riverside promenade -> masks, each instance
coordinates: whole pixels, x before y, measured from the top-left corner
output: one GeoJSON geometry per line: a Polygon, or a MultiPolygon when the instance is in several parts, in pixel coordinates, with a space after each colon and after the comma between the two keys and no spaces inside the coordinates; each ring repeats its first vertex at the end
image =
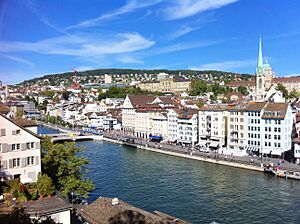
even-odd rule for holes
{"type": "MultiPolygon", "coordinates": [[[[271,163],[276,164],[279,160],[279,159],[264,157],[265,158],[246,156],[230,156],[218,153],[214,151],[210,151],[209,153],[204,153],[194,149],[190,147],[185,147],[176,145],[172,145],[165,143],[156,143],[133,137],[134,136],[124,135],[123,133],[109,132],[105,132],[103,140],[118,144],[126,145],[149,151],[190,159],[206,162],[222,165],[245,169],[262,172],[264,172],[265,168],[271,163]],[[129,138],[134,140],[134,143],[123,142],[123,138],[129,138]]],[[[287,171],[300,172],[300,166],[295,164],[285,161],[280,165],[282,170],[287,171]]]]}

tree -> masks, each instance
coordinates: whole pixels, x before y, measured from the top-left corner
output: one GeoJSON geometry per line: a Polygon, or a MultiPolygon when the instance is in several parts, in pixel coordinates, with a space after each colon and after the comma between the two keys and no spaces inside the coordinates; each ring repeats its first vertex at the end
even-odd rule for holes
{"type": "Polygon", "coordinates": [[[91,179],[84,178],[84,174],[88,171],[86,165],[89,163],[87,159],[83,157],[79,157],[78,153],[83,150],[77,147],[75,143],[67,142],[63,144],[53,144],[50,139],[51,138],[47,138],[42,141],[41,147],[42,155],[42,172],[48,175],[52,179],[55,186],[57,190],[61,191],[66,196],[72,192],[77,196],[87,198],[90,191],[94,190],[94,185],[91,179]]]}
{"type": "Polygon", "coordinates": [[[40,196],[44,197],[45,196],[49,196],[54,194],[55,192],[55,187],[53,183],[51,178],[46,174],[42,174],[40,173],[38,177],[37,184],[36,182],[36,187],[40,196]]]}
{"type": "Polygon", "coordinates": [[[283,85],[280,83],[279,83],[276,88],[276,90],[281,91],[283,95],[283,97],[288,98],[288,92],[284,85],[283,85]]]}
{"type": "Polygon", "coordinates": [[[294,90],[289,93],[289,98],[292,99],[299,98],[300,94],[300,93],[294,90]]]}
{"type": "Polygon", "coordinates": [[[237,89],[237,91],[245,95],[248,95],[249,93],[247,87],[243,86],[239,86],[237,89]]]}
{"type": "Polygon", "coordinates": [[[191,88],[190,95],[200,95],[206,92],[207,92],[208,88],[208,87],[205,81],[201,80],[200,81],[198,80],[192,80],[191,84],[191,88]]]}
{"type": "Polygon", "coordinates": [[[197,108],[201,108],[206,104],[202,101],[200,101],[195,104],[199,107],[197,108]]]}
{"type": "Polygon", "coordinates": [[[107,98],[106,93],[104,93],[102,89],[99,89],[98,92],[98,101],[102,101],[100,100],[107,98]]]}
{"type": "Polygon", "coordinates": [[[67,99],[68,101],[71,93],[70,91],[69,91],[63,91],[62,96],[63,99],[67,101],[67,99]]]}

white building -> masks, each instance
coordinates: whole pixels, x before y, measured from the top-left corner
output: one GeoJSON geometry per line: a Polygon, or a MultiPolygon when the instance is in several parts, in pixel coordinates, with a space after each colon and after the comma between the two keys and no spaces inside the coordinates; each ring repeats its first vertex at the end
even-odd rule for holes
{"type": "Polygon", "coordinates": [[[202,145],[210,146],[211,148],[226,147],[227,145],[227,138],[228,134],[227,131],[228,109],[228,105],[217,104],[215,105],[208,105],[204,107],[199,109],[199,144],[202,145]]]}
{"type": "Polygon", "coordinates": [[[294,118],[293,117],[291,106],[287,103],[269,103],[263,108],[262,119],[262,133],[261,131],[262,137],[262,154],[269,154],[277,156],[282,156],[285,151],[291,150],[292,144],[292,131],[294,118]]]}
{"type": "Polygon", "coordinates": [[[263,108],[266,106],[266,102],[253,102],[248,104],[246,109],[245,110],[245,119],[247,122],[247,133],[246,131],[247,139],[247,151],[250,152],[261,153],[262,149],[262,139],[263,137],[262,132],[263,126],[261,117],[263,112],[263,108]]]}
{"type": "Polygon", "coordinates": [[[176,109],[177,115],[178,138],[178,142],[184,145],[189,145],[193,146],[197,144],[198,140],[198,110],[192,109],[176,109]]]}
{"type": "Polygon", "coordinates": [[[33,132],[31,130],[36,130],[34,126],[23,124],[25,127],[30,126],[30,130],[21,126],[15,122],[0,114],[0,146],[1,150],[0,154],[1,166],[1,170],[0,175],[2,180],[20,178],[20,181],[24,183],[29,183],[37,181],[37,177],[39,172],[41,172],[41,163],[40,142],[40,138],[33,132]]]}
{"type": "Polygon", "coordinates": [[[228,133],[227,138],[228,150],[230,151],[234,150],[232,151],[246,152],[247,143],[247,139],[246,132],[247,132],[246,127],[247,122],[245,118],[246,112],[245,114],[244,108],[245,110],[245,105],[242,104],[240,105],[233,106],[235,107],[228,110],[228,133]]]}

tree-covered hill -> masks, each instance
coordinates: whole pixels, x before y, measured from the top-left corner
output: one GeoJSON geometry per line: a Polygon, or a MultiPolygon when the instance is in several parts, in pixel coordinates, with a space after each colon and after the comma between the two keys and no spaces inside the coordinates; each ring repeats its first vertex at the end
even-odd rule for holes
{"type": "MultiPolygon", "coordinates": [[[[131,81],[142,81],[145,79],[150,80],[155,78],[157,74],[163,72],[167,73],[176,77],[180,76],[185,78],[194,79],[200,78],[205,75],[217,79],[226,80],[230,80],[238,76],[242,79],[248,79],[252,77],[250,74],[241,74],[229,72],[210,70],[203,71],[189,70],[170,70],[162,69],[154,70],[132,69],[94,69],[96,70],[77,71],[76,73],[79,78],[81,83],[94,82],[99,82],[99,78],[103,79],[105,74],[112,75],[113,82],[117,82],[123,79],[128,82],[131,81]]],[[[51,74],[36,78],[25,81],[19,84],[29,86],[27,85],[41,84],[58,85],[61,83],[67,85],[71,83],[73,78],[74,72],[70,71],[70,72],[63,73],[51,74]]]]}

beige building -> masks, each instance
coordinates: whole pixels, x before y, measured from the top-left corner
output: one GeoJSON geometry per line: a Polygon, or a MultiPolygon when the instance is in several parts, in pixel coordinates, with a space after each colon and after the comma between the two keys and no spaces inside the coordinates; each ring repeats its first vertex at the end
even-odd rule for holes
{"type": "Polygon", "coordinates": [[[182,93],[190,90],[191,81],[190,80],[182,79],[168,78],[164,78],[166,79],[161,79],[158,81],[152,81],[142,82],[137,85],[137,87],[142,88],[140,89],[145,90],[153,92],[157,91],[159,92],[163,92],[182,93]]]}

